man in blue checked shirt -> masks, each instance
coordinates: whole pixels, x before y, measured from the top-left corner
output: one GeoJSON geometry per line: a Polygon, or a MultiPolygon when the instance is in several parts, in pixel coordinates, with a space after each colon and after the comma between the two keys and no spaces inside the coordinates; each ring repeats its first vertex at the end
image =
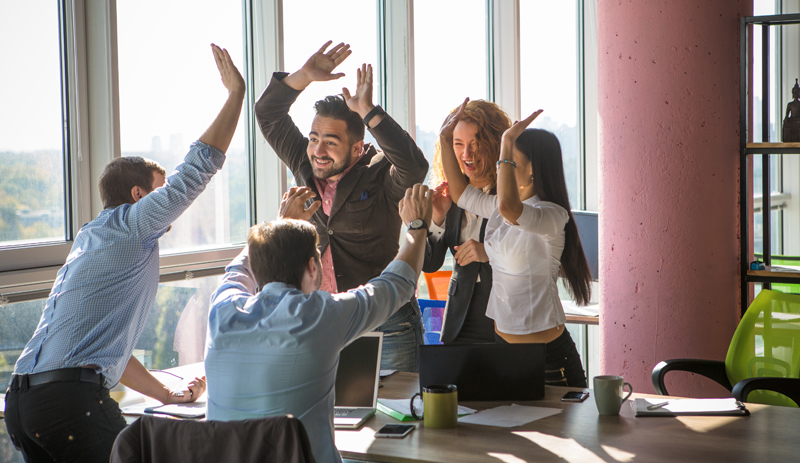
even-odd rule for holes
{"type": "Polygon", "coordinates": [[[288,414],[296,416],[305,426],[316,462],[342,462],[334,441],[334,388],[340,351],[355,339],[384,323],[413,297],[423,260],[432,213],[432,191],[422,184],[407,189],[399,204],[399,218],[409,226],[404,245],[381,273],[360,287],[336,294],[321,290],[323,271],[318,245],[319,236],[314,226],[306,221],[319,207],[317,202],[306,209],[304,203],[316,194],[307,187],[292,188],[281,204],[281,217],[301,218],[306,220],[280,220],[253,226],[248,237],[248,246],[228,265],[221,285],[213,295],[209,319],[205,371],[208,378],[208,416],[210,420],[229,421],[288,414]]]}
{"type": "Polygon", "coordinates": [[[159,164],[136,157],[115,159],[104,169],[99,186],[105,209],[79,231],[65,264],[58,273],[37,329],[18,360],[6,396],[5,421],[11,440],[29,462],[107,462],[116,436],[126,425],[118,405],[109,395],[109,389],[119,382],[165,404],[195,401],[205,390],[205,378],[195,378],[185,391],[172,391],[155,378],[132,354],[154,302],[159,278],[159,239],[204,189],[213,176],[221,167],[238,122],[245,92],[245,83],[226,50],[212,44],[211,48],[228,97],[216,119],[189,151],[181,165],[168,178],[159,164]]]}

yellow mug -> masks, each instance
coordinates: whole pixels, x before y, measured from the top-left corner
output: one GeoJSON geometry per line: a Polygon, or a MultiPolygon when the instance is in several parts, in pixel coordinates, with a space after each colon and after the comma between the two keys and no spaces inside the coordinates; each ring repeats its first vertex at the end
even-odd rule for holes
{"type": "Polygon", "coordinates": [[[411,398],[410,408],[412,416],[417,420],[423,419],[425,428],[441,429],[457,427],[458,409],[457,387],[454,385],[434,385],[422,387],[422,394],[418,393],[411,398]],[[414,407],[414,399],[421,394],[423,401],[423,417],[421,418],[416,415],[414,407]]]}

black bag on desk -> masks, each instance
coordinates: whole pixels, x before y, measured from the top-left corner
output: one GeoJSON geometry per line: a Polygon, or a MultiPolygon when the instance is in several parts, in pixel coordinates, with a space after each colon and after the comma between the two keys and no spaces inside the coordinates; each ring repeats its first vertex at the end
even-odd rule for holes
{"type": "Polygon", "coordinates": [[[419,370],[420,392],[423,386],[452,384],[457,385],[458,401],[496,401],[519,400],[536,400],[544,398],[544,384],[545,344],[474,344],[470,345],[419,345],[419,370]]]}

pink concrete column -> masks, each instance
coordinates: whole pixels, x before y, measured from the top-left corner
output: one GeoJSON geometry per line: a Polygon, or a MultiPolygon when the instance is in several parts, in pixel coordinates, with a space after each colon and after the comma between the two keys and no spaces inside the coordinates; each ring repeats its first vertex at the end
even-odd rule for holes
{"type": "MultiPolygon", "coordinates": [[[[640,392],[653,392],[650,375],[655,363],[668,358],[702,358],[723,360],[739,317],[738,165],[739,121],[739,16],[752,15],[752,1],[741,0],[649,1],[598,0],[598,25],[600,152],[600,199],[601,373],[622,375],[640,392]]],[[[725,391],[713,382],[685,373],[673,373],[667,384],[670,393],[691,396],[723,395],[725,391]]]]}

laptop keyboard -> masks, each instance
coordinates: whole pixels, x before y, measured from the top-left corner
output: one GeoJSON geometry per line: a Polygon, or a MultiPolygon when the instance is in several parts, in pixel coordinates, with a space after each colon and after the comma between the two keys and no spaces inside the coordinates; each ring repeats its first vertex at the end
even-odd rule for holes
{"type": "Polygon", "coordinates": [[[352,408],[342,408],[336,407],[338,408],[334,408],[334,416],[346,416],[348,415],[356,409],[352,408]]]}

